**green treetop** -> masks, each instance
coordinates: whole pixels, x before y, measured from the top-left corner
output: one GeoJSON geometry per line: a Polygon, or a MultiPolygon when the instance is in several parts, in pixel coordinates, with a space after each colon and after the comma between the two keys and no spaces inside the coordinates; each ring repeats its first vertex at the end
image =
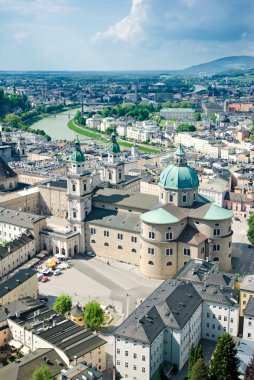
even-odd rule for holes
{"type": "Polygon", "coordinates": [[[56,312],[63,315],[70,311],[72,307],[72,300],[70,296],[66,295],[62,295],[58,297],[55,302],[53,308],[56,312]]]}
{"type": "Polygon", "coordinates": [[[192,368],[190,380],[208,380],[208,371],[204,361],[203,358],[199,358],[193,366],[192,368]]]}
{"type": "Polygon", "coordinates": [[[217,342],[216,346],[211,363],[209,373],[209,380],[239,380],[238,366],[239,366],[237,355],[237,351],[235,345],[235,343],[231,335],[227,333],[223,333],[217,342]]]}
{"type": "Polygon", "coordinates": [[[34,371],[32,375],[31,380],[54,380],[54,377],[50,369],[46,364],[41,364],[43,365],[38,366],[34,371]]]}
{"type": "Polygon", "coordinates": [[[102,324],[104,320],[104,312],[100,305],[100,304],[95,301],[90,301],[85,307],[84,315],[84,319],[86,324],[93,329],[95,329],[101,325],[103,325],[102,324]]]}

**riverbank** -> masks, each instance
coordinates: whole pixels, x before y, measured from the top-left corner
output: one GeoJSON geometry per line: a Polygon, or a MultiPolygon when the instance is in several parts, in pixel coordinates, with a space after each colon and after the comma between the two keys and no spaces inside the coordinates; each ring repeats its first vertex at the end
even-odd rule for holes
{"type": "MultiPolygon", "coordinates": [[[[74,122],[74,118],[67,123],[67,124],[70,129],[82,135],[99,140],[103,142],[108,142],[108,139],[102,136],[101,134],[93,132],[85,128],[79,126],[74,122]]],[[[141,145],[137,145],[138,149],[141,151],[149,153],[160,153],[161,151],[157,149],[152,148],[141,145]]],[[[118,140],[119,145],[129,149],[133,146],[133,143],[124,141],[118,140]]]]}

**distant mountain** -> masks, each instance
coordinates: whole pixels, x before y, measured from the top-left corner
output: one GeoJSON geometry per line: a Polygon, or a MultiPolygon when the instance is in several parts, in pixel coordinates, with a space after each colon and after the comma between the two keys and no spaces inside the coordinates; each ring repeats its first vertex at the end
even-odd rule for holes
{"type": "Polygon", "coordinates": [[[183,75],[213,75],[223,72],[231,71],[248,71],[254,68],[254,56],[229,56],[231,57],[226,57],[205,63],[197,65],[178,71],[178,74],[183,75]]]}

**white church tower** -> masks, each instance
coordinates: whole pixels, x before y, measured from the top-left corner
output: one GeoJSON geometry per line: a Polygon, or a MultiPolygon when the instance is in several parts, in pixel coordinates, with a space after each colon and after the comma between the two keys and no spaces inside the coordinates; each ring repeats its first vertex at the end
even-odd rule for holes
{"type": "Polygon", "coordinates": [[[91,213],[92,205],[92,192],[91,173],[85,169],[85,158],[83,153],[80,148],[80,142],[77,136],[75,144],[75,149],[71,157],[71,171],[67,175],[67,187],[68,209],[68,220],[72,229],[80,233],[80,253],[85,253],[85,221],[87,214],[91,213]]]}
{"type": "Polygon", "coordinates": [[[111,137],[111,143],[108,149],[108,159],[107,163],[104,163],[104,181],[108,182],[112,185],[116,185],[120,183],[125,181],[125,175],[124,166],[125,166],[123,161],[120,159],[121,153],[119,144],[117,142],[115,133],[113,133],[111,137]]]}

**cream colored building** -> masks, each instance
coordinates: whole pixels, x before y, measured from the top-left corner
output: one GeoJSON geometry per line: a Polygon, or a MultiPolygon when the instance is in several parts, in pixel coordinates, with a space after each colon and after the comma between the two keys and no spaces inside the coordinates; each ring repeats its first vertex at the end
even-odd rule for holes
{"type": "Polygon", "coordinates": [[[31,269],[21,269],[16,273],[12,276],[1,283],[0,296],[0,305],[5,305],[9,303],[20,299],[24,297],[31,297],[35,299],[37,298],[39,292],[38,285],[37,272],[31,269]]]}
{"type": "Polygon", "coordinates": [[[243,280],[240,289],[240,316],[242,317],[247,306],[248,302],[250,298],[254,297],[254,275],[247,275],[243,280]]]}

